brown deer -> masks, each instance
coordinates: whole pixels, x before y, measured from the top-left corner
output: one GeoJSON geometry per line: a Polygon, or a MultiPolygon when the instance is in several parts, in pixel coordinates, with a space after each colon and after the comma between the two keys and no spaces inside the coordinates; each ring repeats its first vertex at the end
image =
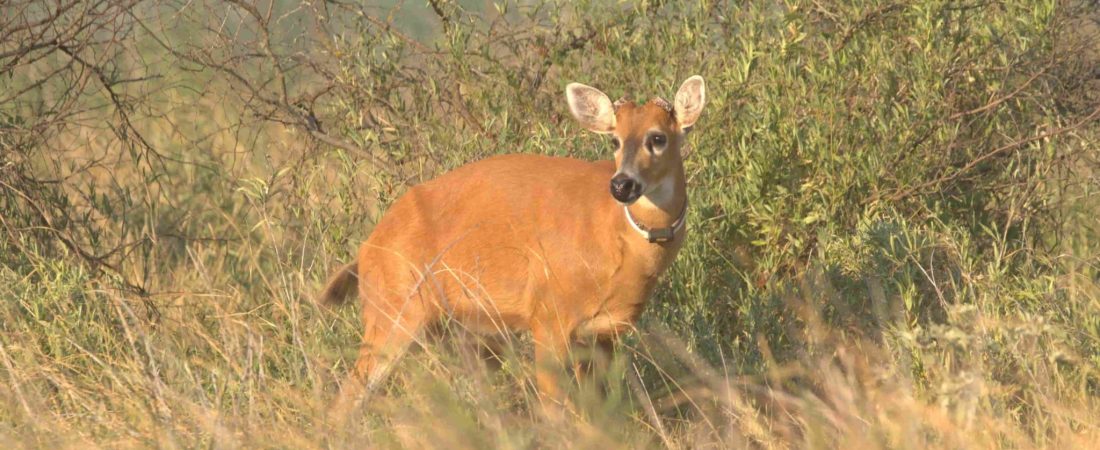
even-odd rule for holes
{"type": "Polygon", "coordinates": [[[393,363],[428,325],[447,317],[473,330],[490,333],[530,330],[534,342],[537,386],[542,394],[560,402],[562,394],[559,378],[573,342],[594,342],[600,351],[609,352],[615,337],[632,328],[659,279],[672,262],[685,239],[686,192],[683,150],[686,134],[699,118],[705,99],[704,79],[695,75],[683,82],[671,104],[657,97],[642,105],[625,100],[614,102],[597,89],[577,83],[568,84],[565,94],[572,114],[587,130],[611,136],[615,160],[595,162],[526,154],[503,155],[468,164],[411,189],[391,206],[367,240],[361,245],[356,260],[335,272],[320,297],[324,304],[343,302],[357,285],[365,328],[356,366],[337,403],[345,403],[378,383],[393,363]]]}

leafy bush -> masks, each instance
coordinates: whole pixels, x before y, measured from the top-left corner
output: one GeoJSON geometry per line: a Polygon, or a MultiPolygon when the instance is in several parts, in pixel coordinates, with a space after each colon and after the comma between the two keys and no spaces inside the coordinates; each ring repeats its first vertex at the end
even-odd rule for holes
{"type": "Polygon", "coordinates": [[[1091,7],[1052,0],[963,3],[947,1],[642,2],[636,5],[589,2],[512,2],[476,8],[440,1],[395,8],[342,4],[102,1],[61,9],[33,1],[0,6],[0,127],[0,313],[0,442],[21,445],[347,446],[550,447],[564,446],[969,447],[1085,446],[1099,438],[1100,278],[1095,215],[1097,103],[1091,7]],[[541,417],[522,338],[510,344],[496,373],[463,346],[434,342],[404,361],[386,388],[346,428],[321,427],[325,404],[355,354],[359,330],[357,310],[323,311],[307,300],[407,186],[491,154],[525,152],[606,160],[609,145],[575,126],[564,105],[563,86],[573,80],[599,87],[613,97],[670,95],[681,80],[696,73],[708,80],[708,105],[689,141],[690,237],[616,366],[606,397],[578,391],[577,417],[541,417]],[[439,23],[434,32],[405,25],[439,23]]]}

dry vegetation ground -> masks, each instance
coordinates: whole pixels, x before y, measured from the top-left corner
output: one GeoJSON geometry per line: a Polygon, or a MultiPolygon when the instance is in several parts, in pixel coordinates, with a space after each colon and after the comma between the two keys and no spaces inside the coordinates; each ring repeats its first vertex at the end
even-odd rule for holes
{"type": "Polygon", "coordinates": [[[431,1],[408,27],[407,9],[389,4],[122,0],[0,1],[0,447],[146,447],[745,448],[1089,448],[1100,441],[1100,242],[1098,187],[1095,4],[1049,0],[921,1],[563,2],[482,3],[431,1]],[[356,308],[325,310],[310,301],[324,277],[366,237],[382,211],[409,185],[469,161],[505,151],[608,159],[607,145],[572,125],[561,91],[570,80],[600,86],[612,97],[670,95],[679,81],[696,72],[707,78],[709,105],[692,137],[690,239],[633,336],[626,339],[604,395],[577,388],[575,409],[565,419],[542,417],[524,336],[510,337],[498,370],[486,370],[471,336],[453,326],[406,358],[384,388],[341,428],[323,423],[323,411],[356,353],[359,328],[356,308]]]}

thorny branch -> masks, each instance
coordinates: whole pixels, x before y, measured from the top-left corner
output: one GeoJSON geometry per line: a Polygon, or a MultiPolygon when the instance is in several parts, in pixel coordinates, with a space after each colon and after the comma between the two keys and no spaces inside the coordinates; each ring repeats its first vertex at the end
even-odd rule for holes
{"type": "Polygon", "coordinates": [[[22,250],[28,233],[44,233],[60,244],[97,274],[111,274],[126,289],[143,296],[148,294],[147,287],[126,275],[125,258],[134,248],[148,241],[148,237],[129,237],[130,232],[110,233],[115,238],[105,241],[108,234],[90,231],[89,218],[95,214],[95,206],[73,202],[72,197],[92,198],[75,190],[67,181],[95,170],[110,170],[103,157],[89,157],[81,163],[72,162],[68,172],[56,171],[48,177],[38,176],[34,161],[52,161],[55,169],[67,159],[61,156],[74,148],[67,146],[69,133],[96,117],[113,130],[118,144],[127,145],[147,163],[160,156],[131,119],[134,101],[116,88],[124,83],[139,83],[152,77],[115,78],[112,59],[122,52],[130,33],[125,13],[140,2],[125,0],[100,0],[96,1],[12,2],[0,5],[0,36],[0,72],[6,79],[0,81],[0,172],[0,214],[9,215],[3,223],[7,236],[0,246],[22,250]],[[89,101],[97,96],[97,87],[105,92],[106,103],[89,101]],[[100,111],[113,110],[115,121],[104,119],[100,111]]]}

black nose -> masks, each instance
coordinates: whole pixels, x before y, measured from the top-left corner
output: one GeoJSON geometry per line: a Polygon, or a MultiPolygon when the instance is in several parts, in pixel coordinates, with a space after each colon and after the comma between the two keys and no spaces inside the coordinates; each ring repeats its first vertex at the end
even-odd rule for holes
{"type": "Polygon", "coordinates": [[[641,185],[633,179],[623,174],[618,174],[611,179],[610,186],[610,190],[613,197],[620,202],[629,204],[632,203],[640,197],[641,193],[641,185]]]}

